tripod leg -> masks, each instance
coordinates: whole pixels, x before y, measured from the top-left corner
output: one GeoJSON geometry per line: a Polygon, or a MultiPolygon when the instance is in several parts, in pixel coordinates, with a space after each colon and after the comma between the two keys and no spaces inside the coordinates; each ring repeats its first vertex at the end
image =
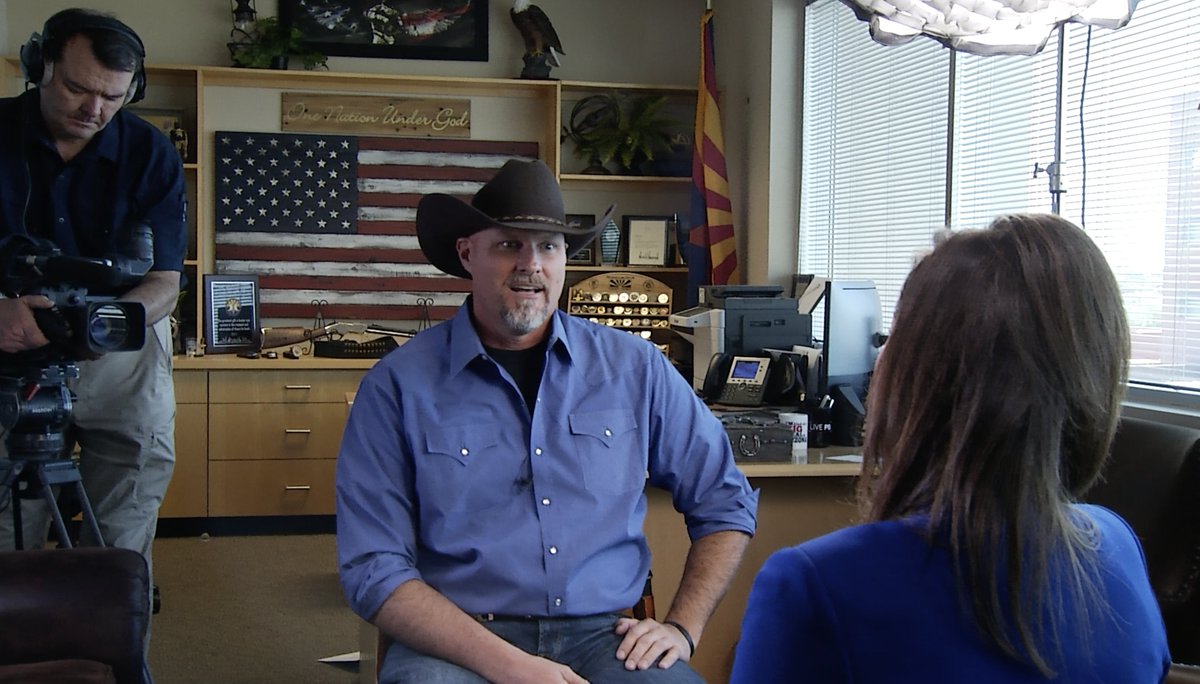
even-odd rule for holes
{"type": "Polygon", "coordinates": [[[24,550],[23,539],[23,522],[20,503],[17,486],[14,484],[10,491],[10,502],[12,506],[12,515],[14,528],[13,532],[14,536],[14,549],[19,550],[24,550]]]}
{"type": "Polygon", "coordinates": [[[14,532],[13,537],[15,550],[23,550],[23,524],[20,503],[20,477],[25,465],[21,462],[0,459],[0,484],[8,490],[9,502],[12,508],[12,517],[14,525],[14,532]]]}
{"type": "Polygon", "coordinates": [[[72,548],[72,544],[61,514],[58,509],[52,488],[43,475],[41,481],[43,498],[46,502],[49,508],[52,517],[54,528],[60,544],[64,548],[72,548]]]}
{"type": "Polygon", "coordinates": [[[94,537],[97,546],[101,547],[106,546],[101,534],[96,516],[84,489],[82,482],[77,480],[75,483],[76,491],[82,510],[82,516],[84,523],[88,525],[94,537]]]}

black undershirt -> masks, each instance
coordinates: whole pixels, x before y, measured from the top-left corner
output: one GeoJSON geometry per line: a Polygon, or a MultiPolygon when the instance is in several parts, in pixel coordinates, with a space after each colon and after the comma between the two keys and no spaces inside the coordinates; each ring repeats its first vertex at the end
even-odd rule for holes
{"type": "Polygon", "coordinates": [[[488,347],[484,347],[489,356],[505,369],[512,376],[526,403],[531,415],[533,414],[539,387],[545,364],[546,341],[544,340],[531,348],[520,350],[505,350],[488,347]]]}

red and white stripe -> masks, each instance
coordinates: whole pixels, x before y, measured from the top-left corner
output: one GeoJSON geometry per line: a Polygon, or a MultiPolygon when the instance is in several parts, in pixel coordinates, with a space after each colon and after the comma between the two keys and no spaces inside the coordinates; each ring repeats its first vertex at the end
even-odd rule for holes
{"type": "Polygon", "coordinates": [[[324,301],[320,312],[328,319],[367,321],[421,321],[428,301],[428,317],[434,321],[450,318],[465,299],[470,282],[444,274],[428,263],[420,249],[415,232],[416,207],[422,196],[431,193],[453,194],[467,200],[511,158],[537,159],[537,143],[468,140],[359,137],[357,187],[359,204],[355,234],[325,234],[278,232],[231,232],[217,230],[215,254],[217,273],[258,275],[261,318],[312,318],[317,314],[313,301],[324,301]]]}

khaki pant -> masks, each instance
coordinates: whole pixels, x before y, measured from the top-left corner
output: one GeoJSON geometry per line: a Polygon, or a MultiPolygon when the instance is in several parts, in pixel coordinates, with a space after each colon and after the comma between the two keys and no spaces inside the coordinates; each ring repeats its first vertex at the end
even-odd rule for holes
{"type": "MultiPolygon", "coordinates": [[[[77,396],[67,437],[68,444],[80,446],[79,464],[81,480],[96,517],[105,545],[137,550],[150,562],[159,506],[166,491],[175,463],[174,436],[175,405],[171,363],[169,320],[165,318],[146,330],[146,343],[140,351],[110,353],[96,360],[79,362],[80,376],[73,389],[77,396]]],[[[41,499],[23,499],[21,505],[24,546],[31,549],[45,545],[51,519],[48,508],[41,499]]],[[[0,516],[0,550],[14,549],[11,513],[6,506],[0,516]]],[[[80,545],[96,545],[85,524],[80,545]]],[[[6,455],[1,444],[0,455],[6,455]]]]}

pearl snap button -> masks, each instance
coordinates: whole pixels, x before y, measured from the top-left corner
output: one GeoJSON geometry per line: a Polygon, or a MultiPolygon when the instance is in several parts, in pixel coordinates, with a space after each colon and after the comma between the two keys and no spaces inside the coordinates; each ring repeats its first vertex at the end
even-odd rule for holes
{"type": "Polygon", "coordinates": [[[469,454],[469,450],[465,447],[460,450],[461,455],[466,456],[469,454]]]}
{"type": "Polygon", "coordinates": [[[613,433],[612,433],[611,429],[606,428],[604,431],[604,435],[607,437],[611,437],[613,433]]]}

